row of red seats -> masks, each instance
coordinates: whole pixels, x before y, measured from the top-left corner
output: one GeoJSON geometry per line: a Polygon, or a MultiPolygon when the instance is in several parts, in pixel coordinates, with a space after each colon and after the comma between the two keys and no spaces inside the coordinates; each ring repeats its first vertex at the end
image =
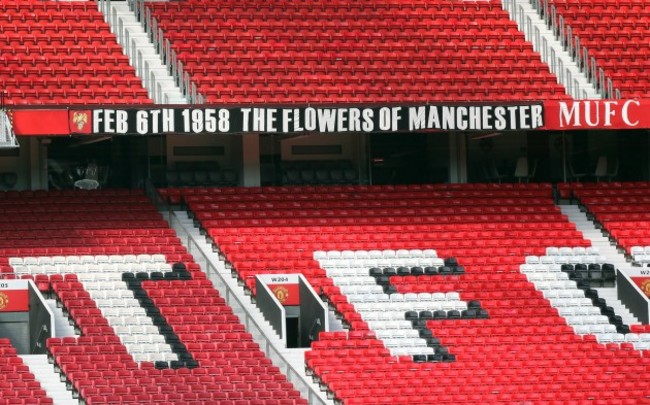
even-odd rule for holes
{"type": "Polygon", "coordinates": [[[110,76],[117,74],[137,82],[135,71],[129,64],[128,59],[121,50],[97,6],[86,2],[74,2],[62,5],[57,2],[44,2],[31,4],[31,2],[16,3],[8,0],[2,0],[0,4],[0,20],[4,21],[0,26],[0,36],[7,39],[13,45],[3,48],[2,64],[6,67],[7,74],[0,76],[0,86],[9,90],[6,101],[9,105],[50,104],[139,103],[152,103],[141,84],[128,87],[104,89],[60,89],[56,86],[58,77],[110,76]],[[42,74],[41,80],[49,78],[47,88],[35,89],[28,80],[32,72],[42,74]],[[26,79],[20,87],[13,87],[15,77],[26,79]],[[5,83],[5,77],[12,77],[11,81],[5,83]],[[14,41],[23,41],[21,45],[16,45],[14,41]],[[94,46],[95,41],[103,43],[94,46]]]}
{"type": "MultiPolygon", "coordinates": [[[[274,234],[291,236],[297,234],[304,234],[313,233],[319,236],[326,234],[341,234],[365,232],[373,234],[382,233],[400,233],[404,232],[419,233],[431,233],[448,232],[446,225],[431,223],[433,224],[393,224],[362,226],[338,226],[328,225],[313,227],[305,226],[283,227],[249,227],[237,229],[231,228],[215,228],[209,230],[210,237],[218,238],[222,235],[227,237],[239,235],[259,235],[274,234]]],[[[493,224],[475,223],[460,224],[455,228],[454,233],[470,232],[479,236],[483,235],[487,236],[489,231],[490,237],[502,238],[511,235],[530,237],[538,232],[544,233],[554,231],[561,232],[575,230],[575,224],[564,222],[542,224],[531,231],[527,226],[519,222],[510,224],[497,222],[493,224]]]]}
{"type": "MultiPolygon", "coordinates": [[[[557,18],[563,18],[563,23],[571,27],[575,36],[590,38],[588,45],[589,55],[594,58],[598,64],[604,67],[606,74],[614,74],[622,70],[626,71],[626,66],[635,61],[648,61],[642,46],[630,46],[629,43],[640,44],[646,44],[650,36],[650,21],[641,9],[647,9],[643,2],[637,3],[622,3],[632,7],[625,10],[615,5],[606,5],[605,11],[611,8],[618,8],[618,12],[609,14],[602,9],[603,4],[592,2],[573,3],[553,0],[551,3],[557,8],[557,18]],[[597,4],[601,7],[596,13],[591,11],[597,4]],[[598,36],[597,32],[608,32],[606,37],[598,36]],[[577,8],[581,8],[580,14],[573,12],[577,8]],[[620,44],[619,48],[613,45],[620,44]]],[[[640,97],[647,96],[650,86],[621,85],[620,79],[613,76],[614,86],[618,87],[624,97],[640,97]]],[[[637,78],[648,80],[650,77],[645,71],[638,71],[637,78]]]]}
{"type": "MultiPolygon", "coordinates": [[[[426,13],[434,11],[461,11],[465,10],[480,11],[492,10],[500,11],[499,5],[487,2],[480,2],[444,3],[427,1],[385,2],[366,2],[365,3],[344,1],[326,2],[316,1],[294,2],[278,2],[270,6],[265,4],[255,3],[248,4],[221,2],[208,4],[194,1],[189,3],[198,12],[204,13],[229,11],[234,13],[243,12],[250,12],[254,10],[261,12],[271,12],[281,9],[294,9],[298,11],[313,12],[334,10],[347,11],[358,13],[372,11],[411,11],[417,13],[426,13]]],[[[186,10],[186,5],[174,3],[159,3],[153,6],[156,12],[163,12],[178,13],[186,10]]]]}
{"type": "Polygon", "coordinates": [[[10,340],[6,338],[0,338],[0,402],[8,404],[53,404],[52,399],[47,397],[46,393],[29,369],[18,355],[16,350],[11,344],[10,340]]]}
{"type": "MultiPolygon", "coordinates": [[[[233,103],[278,101],[291,103],[317,101],[348,102],[382,101],[387,102],[458,99],[477,100],[487,97],[502,99],[567,98],[565,90],[552,81],[521,86],[512,81],[499,86],[486,87],[480,92],[472,85],[461,91],[464,79],[449,86],[442,86],[435,76],[421,78],[429,87],[425,90],[421,86],[398,89],[388,81],[378,82],[376,89],[354,88],[354,80],[347,81],[339,75],[336,68],[324,64],[329,60],[350,66],[350,62],[380,62],[399,67],[417,60],[428,66],[445,57],[455,61],[499,60],[502,64],[513,65],[530,62],[535,72],[549,72],[536,53],[516,47],[496,49],[483,53],[469,45],[466,52],[452,45],[447,53],[436,55],[411,52],[358,49],[348,52],[339,47],[335,53],[310,51],[306,41],[320,42],[332,37],[354,36],[353,41],[379,34],[386,41],[391,41],[391,30],[408,42],[416,43],[424,35],[440,43],[451,42],[452,38],[470,44],[477,38],[484,40],[495,30],[500,30],[509,39],[524,40],[505,11],[493,6],[452,6],[468,16],[467,21],[454,17],[441,19],[429,12],[407,14],[399,11],[408,9],[399,4],[355,4],[353,8],[348,3],[343,6],[348,12],[338,13],[334,19],[317,12],[306,14],[296,11],[296,18],[279,4],[265,6],[263,12],[258,4],[240,4],[231,9],[236,18],[222,19],[228,4],[214,16],[202,5],[193,2],[171,7],[151,4],[150,9],[195,80],[199,89],[210,100],[217,100],[233,103]],[[340,77],[342,83],[323,83],[319,89],[307,85],[303,88],[273,88],[253,78],[255,72],[249,71],[251,87],[247,89],[204,80],[203,76],[221,76],[228,68],[246,63],[265,65],[278,74],[285,74],[282,66],[274,67],[272,63],[281,64],[285,61],[293,65],[296,61],[313,62],[324,67],[325,75],[340,77]],[[216,40],[217,50],[212,52],[207,48],[189,51],[181,50],[185,38],[193,38],[196,31],[207,33],[210,37],[205,43],[215,44],[214,34],[227,36],[229,31],[235,41],[252,45],[239,54],[227,55],[218,46],[225,41],[216,40]],[[261,52],[255,48],[260,39],[296,44],[296,51],[278,52],[261,52]],[[373,12],[379,8],[385,9],[381,14],[390,14],[393,18],[386,20],[373,12]],[[220,60],[225,67],[214,70],[214,64],[220,60]],[[283,16],[274,21],[272,15],[283,16]],[[194,12],[195,6],[204,12],[194,12]]],[[[464,78],[472,77],[471,73],[457,70],[464,78]]],[[[313,2],[306,7],[317,9],[319,3],[313,2]]],[[[365,70],[363,66],[353,68],[353,73],[365,70]]],[[[394,66],[387,66],[383,70],[392,71],[394,66]]],[[[290,5],[289,10],[297,10],[298,6],[290,5]]],[[[221,8],[213,4],[210,10],[221,8]]]]}
{"type": "MultiPolygon", "coordinates": [[[[158,189],[162,193],[181,193],[186,196],[203,194],[213,196],[227,194],[234,198],[252,194],[259,194],[271,196],[275,194],[295,194],[297,190],[301,193],[297,198],[307,198],[312,194],[325,194],[326,198],[329,194],[344,193],[360,194],[369,193],[381,196],[388,197],[390,193],[436,191],[449,191],[449,196],[475,196],[486,195],[491,197],[498,193],[509,193],[512,197],[521,195],[534,196],[541,192],[546,196],[551,196],[553,186],[549,183],[506,183],[502,184],[490,183],[428,183],[424,184],[388,185],[323,185],[301,186],[235,187],[204,187],[166,188],[158,189]]],[[[626,183],[609,183],[613,184],[628,184],[626,183]]]]}

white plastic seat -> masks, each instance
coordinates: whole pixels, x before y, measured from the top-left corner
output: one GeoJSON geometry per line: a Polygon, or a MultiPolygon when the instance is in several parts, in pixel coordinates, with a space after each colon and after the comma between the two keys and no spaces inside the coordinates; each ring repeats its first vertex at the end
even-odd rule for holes
{"type": "Polygon", "coordinates": [[[71,256],[67,256],[66,259],[66,264],[71,265],[81,264],[81,260],[79,256],[73,255],[71,256]]]}
{"type": "Polygon", "coordinates": [[[586,254],[589,255],[600,255],[600,249],[597,247],[591,246],[586,248],[586,254]]]}
{"type": "Polygon", "coordinates": [[[13,267],[14,266],[22,265],[24,264],[23,259],[22,257],[10,257],[8,261],[9,265],[13,267]]]}
{"type": "Polygon", "coordinates": [[[379,250],[374,249],[368,251],[368,257],[371,259],[381,259],[383,256],[381,251],[379,250]]]}
{"type": "Polygon", "coordinates": [[[446,300],[449,301],[458,301],[460,300],[460,296],[458,292],[452,292],[454,291],[445,293],[446,300]]]}
{"type": "Polygon", "coordinates": [[[137,263],[137,256],[133,254],[125,254],[127,255],[123,255],[124,263],[137,263]]]}
{"type": "Polygon", "coordinates": [[[319,251],[314,251],[313,255],[313,259],[317,261],[319,261],[327,259],[327,254],[325,251],[317,250],[319,251]]]}
{"type": "Polygon", "coordinates": [[[48,264],[46,265],[42,265],[41,267],[41,271],[46,274],[61,274],[58,266],[52,264],[48,264]]]}
{"type": "Polygon", "coordinates": [[[409,250],[405,249],[398,249],[395,253],[395,257],[402,259],[411,258],[413,257],[410,254],[409,250]]]}
{"type": "Polygon", "coordinates": [[[398,293],[392,293],[394,294],[390,294],[390,301],[393,302],[405,302],[405,299],[404,294],[398,293]]]}
{"type": "Polygon", "coordinates": [[[116,264],[123,264],[124,262],[124,257],[120,255],[113,255],[109,256],[109,263],[116,264]]]}
{"type": "Polygon", "coordinates": [[[355,251],[355,258],[358,259],[368,259],[369,257],[368,251],[364,250],[357,250],[359,251],[355,251]]]}
{"type": "Polygon", "coordinates": [[[152,260],[152,256],[149,254],[140,254],[136,256],[139,263],[150,263],[152,260]]]}
{"type": "Polygon", "coordinates": [[[583,256],[588,255],[586,247],[578,246],[572,248],[573,252],[574,255],[583,256]]]}
{"type": "Polygon", "coordinates": [[[639,340],[639,335],[635,333],[629,333],[625,335],[625,341],[628,342],[638,342],[639,340]]]}
{"type": "Polygon", "coordinates": [[[571,257],[573,256],[561,256],[557,255],[559,256],[553,256],[554,258],[554,264],[556,265],[569,264],[571,261],[571,257]]]}
{"type": "Polygon", "coordinates": [[[650,350],[650,342],[646,341],[637,341],[639,342],[635,342],[634,345],[635,349],[640,350],[650,350]]]}
{"type": "Polygon", "coordinates": [[[419,301],[432,301],[432,294],[430,293],[425,292],[423,293],[418,293],[418,297],[419,301]]]}
{"type": "Polygon", "coordinates": [[[95,262],[95,257],[90,255],[83,255],[79,257],[82,264],[94,264],[95,262]]]}
{"type": "Polygon", "coordinates": [[[382,251],[382,257],[386,259],[393,259],[397,257],[396,252],[395,250],[390,249],[386,249],[382,251]]]}
{"type": "Polygon", "coordinates": [[[38,265],[48,265],[53,264],[52,258],[48,256],[40,256],[42,257],[38,257],[38,265]]]}
{"type": "Polygon", "coordinates": [[[163,254],[153,254],[152,257],[152,261],[156,263],[167,263],[167,260],[165,255],[163,254]]]}
{"type": "Polygon", "coordinates": [[[404,293],[404,298],[405,302],[417,302],[418,300],[418,295],[415,293],[406,293],[405,295],[404,293]]]}
{"type": "Polygon", "coordinates": [[[572,247],[560,247],[559,250],[559,255],[566,256],[570,256],[574,255],[574,251],[572,247]]]}
{"type": "Polygon", "coordinates": [[[432,300],[435,301],[442,301],[446,300],[446,294],[441,292],[435,292],[437,293],[432,293],[432,300]]]}
{"type": "Polygon", "coordinates": [[[408,257],[417,258],[424,258],[424,252],[420,249],[412,249],[408,251],[408,257]]]}
{"type": "Polygon", "coordinates": [[[14,273],[19,275],[26,274],[30,274],[29,270],[29,266],[21,265],[13,265],[12,268],[13,266],[14,273]]]}
{"type": "Polygon", "coordinates": [[[535,265],[531,264],[522,264],[520,267],[520,272],[524,273],[525,274],[536,272],[536,270],[535,265]]]}
{"type": "Polygon", "coordinates": [[[423,257],[426,258],[438,258],[437,251],[433,249],[425,249],[421,252],[423,252],[423,257]]]}
{"type": "Polygon", "coordinates": [[[32,265],[38,265],[38,258],[36,257],[24,257],[23,260],[23,264],[27,266],[32,265]]]}
{"type": "Polygon", "coordinates": [[[98,264],[104,263],[108,263],[109,261],[109,257],[106,255],[97,255],[93,258],[95,259],[94,262],[98,264]]]}
{"type": "Polygon", "coordinates": [[[549,256],[555,256],[559,255],[559,248],[557,247],[547,247],[546,250],[546,255],[549,256]]]}
{"type": "Polygon", "coordinates": [[[596,335],[597,339],[599,343],[609,343],[614,342],[616,338],[616,334],[614,333],[602,333],[596,335]]]}
{"type": "Polygon", "coordinates": [[[539,259],[539,263],[542,264],[551,265],[555,263],[555,261],[554,256],[541,256],[539,259]]]}
{"type": "Polygon", "coordinates": [[[528,256],[526,256],[525,261],[526,264],[538,264],[540,263],[539,258],[538,256],[530,255],[528,256]]]}
{"type": "Polygon", "coordinates": [[[120,326],[118,325],[113,328],[116,334],[116,335],[121,336],[131,335],[131,332],[129,327],[127,326],[120,326]]]}
{"type": "Polygon", "coordinates": [[[596,335],[605,333],[605,328],[603,324],[593,324],[591,325],[584,325],[587,326],[589,329],[589,333],[592,334],[596,334],[596,335]]]}
{"type": "Polygon", "coordinates": [[[581,335],[590,334],[590,329],[589,325],[573,325],[574,333],[581,335]]]}

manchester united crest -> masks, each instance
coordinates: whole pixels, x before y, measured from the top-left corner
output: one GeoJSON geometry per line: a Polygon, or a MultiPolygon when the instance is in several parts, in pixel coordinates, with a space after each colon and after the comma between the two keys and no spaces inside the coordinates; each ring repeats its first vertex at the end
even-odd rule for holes
{"type": "Polygon", "coordinates": [[[9,297],[5,294],[6,293],[0,292],[0,310],[5,309],[9,304],[9,297]]]}
{"type": "Polygon", "coordinates": [[[283,304],[286,302],[289,297],[289,290],[284,287],[280,286],[274,289],[274,293],[277,299],[283,304]]]}
{"type": "Polygon", "coordinates": [[[85,125],[88,123],[88,114],[84,112],[74,112],[72,117],[72,121],[76,126],[78,130],[83,130],[85,125]]]}
{"type": "Polygon", "coordinates": [[[646,296],[650,297],[650,280],[647,280],[643,282],[640,287],[641,287],[642,291],[646,294],[646,296]]]}

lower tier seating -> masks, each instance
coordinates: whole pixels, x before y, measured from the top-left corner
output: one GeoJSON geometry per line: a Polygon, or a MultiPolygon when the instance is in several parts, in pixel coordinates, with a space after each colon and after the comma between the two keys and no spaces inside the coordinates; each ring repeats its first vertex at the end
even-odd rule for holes
{"type": "Polygon", "coordinates": [[[650,334],[624,324],[592,287],[612,286],[611,269],[607,261],[554,206],[551,185],[492,185],[474,185],[282,187],[254,189],[184,189],[179,196],[231,266],[233,273],[255,293],[251,279],[256,273],[303,273],[351,329],[347,331],[322,333],[306,354],[306,370],[340,404],[508,403],[519,402],[570,404],[605,403],[630,404],[648,401],[647,364],[650,334]]]}
{"type": "Polygon", "coordinates": [[[636,262],[643,264],[650,263],[650,233],[647,226],[650,220],[647,212],[650,205],[650,182],[613,182],[611,183],[595,183],[569,184],[563,187],[566,193],[571,192],[588,213],[609,233],[610,238],[614,241],[636,262]]]}
{"type": "Polygon", "coordinates": [[[80,337],[57,337],[48,339],[47,348],[50,360],[73,393],[87,404],[162,404],[303,405],[307,403],[264,354],[246,331],[240,320],[215,289],[149,200],[138,191],[95,190],[65,193],[3,193],[2,204],[14,214],[0,222],[0,228],[11,241],[28,241],[18,247],[1,249],[4,278],[33,278],[43,293],[55,299],[71,321],[80,337]],[[16,219],[37,217],[31,229],[16,219]],[[20,227],[19,236],[11,235],[15,227],[20,227]],[[79,214],[81,206],[89,215],[79,214]]]}
{"type": "Polygon", "coordinates": [[[17,354],[16,350],[8,339],[4,338],[0,338],[0,403],[5,404],[18,405],[37,404],[49,405],[53,404],[52,399],[47,397],[46,393],[42,388],[39,382],[35,380],[35,376],[30,371],[28,367],[17,354]]]}

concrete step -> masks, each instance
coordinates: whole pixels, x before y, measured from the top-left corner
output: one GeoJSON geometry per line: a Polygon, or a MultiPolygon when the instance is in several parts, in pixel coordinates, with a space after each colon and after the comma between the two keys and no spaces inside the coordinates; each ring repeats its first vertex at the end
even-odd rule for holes
{"type": "Polygon", "coordinates": [[[624,323],[628,325],[639,324],[640,322],[623,304],[618,298],[617,288],[597,288],[598,293],[599,297],[605,299],[607,303],[607,305],[612,307],[617,315],[620,315],[624,323]]]}
{"type": "Polygon", "coordinates": [[[148,90],[149,96],[159,103],[178,104],[187,104],[188,100],[183,95],[170,74],[168,68],[163,62],[161,57],[157,52],[153,43],[149,41],[149,36],[144,30],[141,24],[136,19],[134,13],[130,11],[127,2],[112,2],[111,6],[109,22],[112,31],[116,34],[119,43],[123,46],[132,66],[136,68],[137,74],[142,78],[144,87],[148,90]],[[145,66],[148,67],[149,73],[145,73],[145,66]],[[141,55],[141,59],[136,55],[141,55]]]}
{"type": "Polygon", "coordinates": [[[52,311],[54,315],[55,329],[55,336],[58,337],[74,336],[77,337],[79,336],[74,329],[74,328],[70,323],[68,317],[64,315],[61,308],[57,307],[56,300],[51,299],[47,299],[46,302],[52,311]]]}
{"type": "Polygon", "coordinates": [[[79,405],[79,401],[72,396],[72,392],[67,389],[65,383],[61,381],[61,377],[59,373],[55,372],[53,365],[48,362],[46,355],[21,355],[22,360],[29,368],[32,373],[45,391],[49,397],[53,399],[54,405],[79,405]]]}
{"type": "MultiPolygon", "coordinates": [[[[569,88],[567,88],[569,94],[577,98],[599,99],[601,98],[593,84],[590,83],[585,73],[581,71],[576,62],[564,47],[560,40],[556,39],[553,31],[547,25],[536,10],[527,2],[517,2],[517,6],[522,6],[513,11],[507,1],[505,8],[509,13],[512,20],[518,23],[519,29],[524,33],[527,40],[533,43],[536,52],[540,52],[545,62],[551,65],[555,63],[548,57],[555,54],[571,75],[563,74],[562,76],[566,78],[572,77],[577,81],[579,88],[571,92],[569,88]],[[526,17],[529,17],[532,27],[524,27],[526,17]],[[541,47],[542,39],[544,39],[543,43],[545,47],[541,47]],[[523,20],[519,19],[523,16],[523,20]]],[[[570,83],[562,83],[565,87],[570,83]]],[[[553,73],[559,74],[559,71],[553,73]]]]}

